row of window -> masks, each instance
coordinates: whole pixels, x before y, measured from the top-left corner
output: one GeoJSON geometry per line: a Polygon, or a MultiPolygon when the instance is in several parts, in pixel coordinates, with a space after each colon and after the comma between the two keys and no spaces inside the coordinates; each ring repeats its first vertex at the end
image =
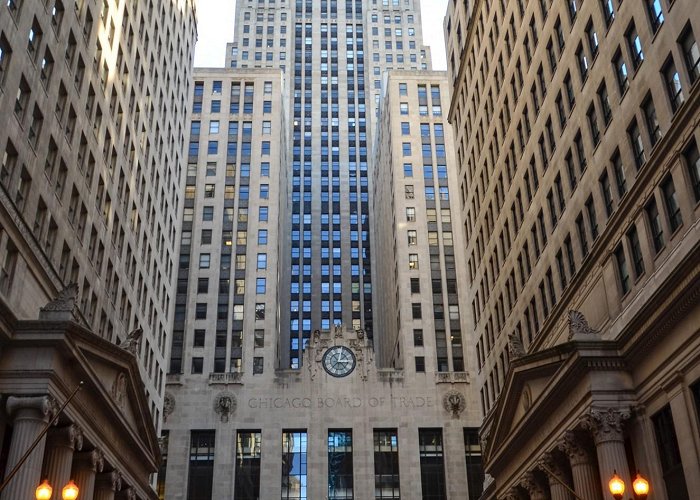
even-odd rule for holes
{"type": "MultiPolygon", "coordinates": [[[[309,442],[306,430],[282,430],[282,455],[278,460],[282,463],[281,496],[282,500],[304,500],[308,498],[308,482],[313,476],[307,469],[309,442]]],[[[353,431],[349,429],[333,429],[328,431],[326,447],[328,464],[327,487],[327,499],[332,500],[347,500],[355,498],[353,460],[353,431]]],[[[238,500],[257,500],[260,496],[260,482],[263,463],[262,444],[262,434],[260,430],[237,430],[235,441],[234,495],[238,500]]],[[[374,500],[401,499],[400,484],[399,438],[397,429],[373,429],[374,500]]],[[[418,433],[422,498],[428,500],[447,500],[443,435],[441,428],[419,428],[418,433]]],[[[212,430],[192,430],[190,436],[189,469],[187,500],[207,500],[211,499],[215,462],[216,433],[212,430]]],[[[474,428],[464,428],[464,449],[469,500],[477,500],[482,490],[483,475],[481,453],[478,438],[478,430],[474,428]]]]}

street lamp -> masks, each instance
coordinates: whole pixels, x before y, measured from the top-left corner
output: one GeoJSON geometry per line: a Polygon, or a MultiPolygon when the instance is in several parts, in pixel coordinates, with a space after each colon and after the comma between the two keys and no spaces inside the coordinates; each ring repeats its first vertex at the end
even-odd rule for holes
{"type": "Polygon", "coordinates": [[[641,476],[638,472],[633,482],[633,490],[636,497],[640,500],[644,500],[647,498],[650,488],[648,480],[641,476]]]}
{"type": "MultiPolygon", "coordinates": [[[[632,489],[636,500],[646,500],[650,489],[649,481],[638,473],[632,483],[632,489]]],[[[616,500],[622,500],[625,490],[625,483],[615,470],[613,475],[609,482],[609,488],[610,492],[615,499],[616,500]]]]}
{"type": "Polygon", "coordinates": [[[625,484],[621,477],[620,477],[615,470],[613,475],[609,482],[609,489],[615,500],[622,500],[625,490],[625,484]]]}
{"type": "Polygon", "coordinates": [[[79,490],[78,486],[74,482],[73,480],[70,480],[68,484],[62,489],[62,496],[63,500],[75,500],[78,498],[79,490]]]}
{"type": "MultiPolygon", "coordinates": [[[[46,478],[35,490],[35,494],[36,500],[50,500],[52,497],[53,489],[46,478]]],[[[77,500],[79,493],[79,489],[72,479],[62,488],[62,500],[77,500]]]]}
{"type": "Polygon", "coordinates": [[[36,488],[35,493],[36,500],[50,500],[52,495],[53,489],[49,484],[47,479],[46,479],[36,488]]]}

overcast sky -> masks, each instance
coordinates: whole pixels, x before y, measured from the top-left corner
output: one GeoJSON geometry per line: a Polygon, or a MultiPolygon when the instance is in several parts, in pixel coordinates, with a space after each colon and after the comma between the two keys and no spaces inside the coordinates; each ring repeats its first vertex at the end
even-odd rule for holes
{"type": "MultiPolygon", "coordinates": [[[[235,0],[197,0],[198,4],[197,9],[199,23],[198,28],[198,40],[195,56],[195,66],[202,67],[223,67],[225,60],[225,45],[233,40],[235,0]]],[[[442,70],[446,69],[442,24],[448,0],[423,0],[423,26],[424,42],[431,47],[433,58],[433,69],[442,70]]]]}

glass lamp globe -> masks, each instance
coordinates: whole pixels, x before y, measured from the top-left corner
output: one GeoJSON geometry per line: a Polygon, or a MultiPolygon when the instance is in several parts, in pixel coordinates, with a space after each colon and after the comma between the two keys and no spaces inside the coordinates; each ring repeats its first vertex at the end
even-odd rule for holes
{"type": "Polygon", "coordinates": [[[46,479],[36,488],[35,493],[36,500],[50,500],[52,495],[53,490],[49,483],[47,479],[46,479]]]}
{"type": "Polygon", "coordinates": [[[614,498],[618,500],[622,498],[624,494],[625,490],[625,483],[615,471],[612,477],[609,482],[609,489],[614,498]]]}
{"type": "Polygon", "coordinates": [[[633,489],[636,496],[641,499],[645,499],[649,492],[650,487],[649,486],[649,482],[643,477],[638,472],[633,482],[633,489]]]}
{"type": "Polygon", "coordinates": [[[74,482],[73,480],[70,480],[68,484],[63,488],[62,492],[62,496],[63,500],[75,500],[78,498],[79,490],[78,486],[74,482]]]}

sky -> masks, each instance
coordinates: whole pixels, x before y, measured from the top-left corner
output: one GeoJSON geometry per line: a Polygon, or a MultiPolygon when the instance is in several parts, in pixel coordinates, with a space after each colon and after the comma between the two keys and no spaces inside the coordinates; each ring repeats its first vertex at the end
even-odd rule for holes
{"type": "MultiPolygon", "coordinates": [[[[197,0],[198,26],[198,40],[195,52],[195,67],[223,67],[225,62],[225,45],[233,40],[235,0],[197,0]]],[[[422,4],[423,16],[423,30],[424,42],[431,47],[433,59],[433,69],[442,70],[446,69],[443,30],[443,19],[446,12],[448,0],[423,0],[422,4]]]]}

